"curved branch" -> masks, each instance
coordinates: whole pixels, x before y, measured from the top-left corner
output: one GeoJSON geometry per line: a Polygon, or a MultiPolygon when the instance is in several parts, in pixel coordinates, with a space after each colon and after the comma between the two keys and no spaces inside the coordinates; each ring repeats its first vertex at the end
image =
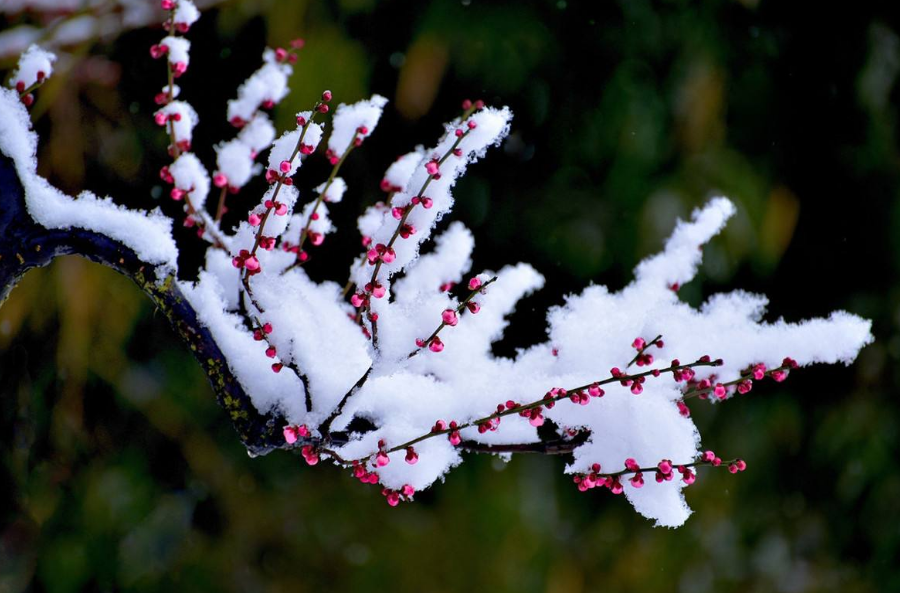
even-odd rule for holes
{"type": "Polygon", "coordinates": [[[12,160],[0,152],[0,306],[28,270],[48,265],[54,258],[64,255],[78,255],[115,270],[133,280],[164,314],[179,337],[187,344],[208,377],[219,404],[228,414],[237,433],[251,455],[262,455],[286,445],[281,431],[286,421],[277,414],[260,414],[228,366],[225,357],[208,329],[201,324],[195,311],[183,294],[172,276],[158,283],[155,266],[142,261],[133,250],[106,235],[82,229],[48,229],[36,223],[28,212],[23,188],[12,160]]]}

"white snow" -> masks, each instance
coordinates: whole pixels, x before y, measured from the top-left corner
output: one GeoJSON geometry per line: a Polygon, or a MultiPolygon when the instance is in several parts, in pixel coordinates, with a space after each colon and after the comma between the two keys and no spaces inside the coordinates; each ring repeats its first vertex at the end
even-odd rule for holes
{"type": "Polygon", "coordinates": [[[365,134],[360,133],[361,137],[365,138],[372,134],[377,125],[387,101],[385,97],[376,94],[369,99],[350,104],[340,104],[335,111],[332,123],[332,131],[328,141],[328,148],[338,155],[343,154],[350,145],[358,131],[362,128],[367,129],[365,134]]]}
{"type": "Polygon", "coordinates": [[[40,79],[48,78],[52,75],[53,69],[52,64],[57,60],[55,55],[33,44],[23,53],[19,60],[17,70],[13,73],[11,81],[14,87],[19,83],[28,88],[40,79]]]}

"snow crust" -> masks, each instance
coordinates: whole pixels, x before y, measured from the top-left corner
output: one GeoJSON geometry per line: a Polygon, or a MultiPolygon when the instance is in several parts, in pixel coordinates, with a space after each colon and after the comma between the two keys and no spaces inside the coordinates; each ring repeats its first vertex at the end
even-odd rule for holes
{"type": "Polygon", "coordinates": [[[36,172],[37,137],[31,129],[30,117],[15,91],[0,88],[0,152],[14,160],[18,176],[24,187],[26,204],[30,215],[40,224],[47,228],[58,229],[79,228],[107,235],[132,249],[144,261],[158,267],[157,273],[162,277],[177,270],[177,248],[171,234],[172,221],[157,209],[148,213],[129,209],[115,204],[110,198],[100,198],[87,190],[73,198],[55,188],[36,172]]]}

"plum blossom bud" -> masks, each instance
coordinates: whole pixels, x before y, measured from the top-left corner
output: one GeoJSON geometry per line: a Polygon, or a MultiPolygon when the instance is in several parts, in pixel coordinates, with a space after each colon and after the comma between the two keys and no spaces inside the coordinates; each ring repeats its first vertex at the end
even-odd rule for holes
{"type": "Polygon", "coordinates": [[[458,322],[458,317],[456,311],[452,309],[445,309],[442,314],[442,319],[443,323],[449,326],[456,326],[458,322]]]}

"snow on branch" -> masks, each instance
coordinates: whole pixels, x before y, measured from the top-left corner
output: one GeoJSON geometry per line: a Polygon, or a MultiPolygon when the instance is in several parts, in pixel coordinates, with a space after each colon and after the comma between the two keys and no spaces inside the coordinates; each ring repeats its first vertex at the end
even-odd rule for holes
{"type": "MultiPolygon", "coordinates": [[[[169,162],[160,172],[206,246],[205,264],[196,282],[177,280],[176,250],[168,218],[124,209],[86,193],[76,199],[63,195],[35,174],[35,146],[21,92],[0,92],[0,152],[12,159],[27,207],[27,228],[86,230],[130,252],[137,268],[155,279],[138,282],[159,303],[176,295],[184,310],[172,316],[181,336],[201,343],[227,388],[214,378],[213,386],[251,452],[295,448],[311,466],[327,458],[366,484],[378,484],[389,505],[408,501],[463,461],[464,451],[496,453],[537,452],[570,455],[566,470],[581,491],[601,488],[626,497],[638,512],[662,526],[680,526],[690,514],[682,490],[697,479],[700,467],[722,467],[734,474],[748,468],[744,459],[723,459],[703,443],[690,414],[693,406],[723,403],[813,363],[850,363],[871,339],[870,322],[845,311],[802,322],[765,321],[766,297],[739,291],[712,296],[698,309],[679,299],[678,289],[694,278],[702,261],[702,247],[719,233],[736,208],[727,198],[715,198],[677,226],[661,252],[636,266],[634,281],[619,291],[592,285],[547,312],[547,340],[507,358],[492,354],[520,300],[545,286],[541,274],[525,262],[472,274],[474,238],[462,224],[454,223],[429,246],[437,222],[452,212],[454,182],[505,138],[513,122],[510,110],[467,100],[431,149],[416,148],[389,165],[381,184],[385,200],[365,210],[358,222],[363,248],[347,278],[336,270],[330,281],[313,281],[305,266],[336,230],[328,208],[360,200],[360,193],[339,176],[341,168],[369,143],[388,101],[379,95],[331,111],[332,92],[326,90],[278,139],[266,113],[288,93],[287,80],[304,42],[265,51],[261,68],[244,83],[228,106],[228,118],[239,132],[219,145],[212,176],[191,149],[191,132],[199,117],[172,81],[188,73],[190,44],[184,37],[196,17],[189,0],[165,0],[167,34],[150,52],[153,58],[166,58],[156,120],[169,136],[169,162]],[[255,173],[264,170],[269,187],[234,229],[222,227],[226,195],[240,191],[255,173]],[[318,157],[320,143],[331,170],[304,205],[294,181],[305,159],[318,157]],[[264,168],[255,161],[268,148],[264,168]]],[[[4,265],[13,246],[2,244],[4,265]]]]}

